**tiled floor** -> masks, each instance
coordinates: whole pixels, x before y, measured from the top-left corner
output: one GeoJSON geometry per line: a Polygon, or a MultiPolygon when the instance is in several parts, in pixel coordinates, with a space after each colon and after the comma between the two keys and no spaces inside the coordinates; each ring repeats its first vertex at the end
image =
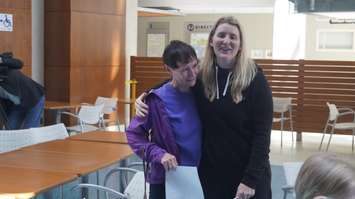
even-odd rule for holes
{"type": "MultiPolygon", "coordinates": [[[[281,149],[281,138],[280,131],[273,131],[271,137],[271,151],[270,156],[271,164],[280,165],[284,162],[304,161],[308,157],[313,154],[319,152],[318,148],[322,137],[322,133],[302,133],[303,137],[302,142],[296,142],[292,143],[291,132],[284,132],[283,141],[283,146],[281,149]]],[[[351,147],[352,139],[352,135],[334,135],[331,142],[328,152],[335,153],[339,155],[354,159],[355,162],[355,151],[353,154],[351,147]]],[[[328,134],[323,141],[323,149],[325,150],[328,140],[328,134]]],[[[296,137],[296,133],[294,133],[294,137],[296,137]]]]}

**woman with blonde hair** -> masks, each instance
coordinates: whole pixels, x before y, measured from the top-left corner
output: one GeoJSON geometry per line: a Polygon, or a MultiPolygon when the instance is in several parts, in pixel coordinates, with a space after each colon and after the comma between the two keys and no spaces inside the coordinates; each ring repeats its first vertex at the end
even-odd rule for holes
{"type": "MultiPolygon", "coordinates": [[[[273,113],[272,94],[265,77],[252,60],[246,56],[245,40],[239,22],[233,17],[221,17],[216,23],[210,33],[206,50],[198,80],[192,90],[194,94],[202,125],[202,153],[199,168],[199,175],[204,193],[205,199],[230,199],[234,198],[245,199],[271,199],[271,173],[269,159],[269,150],[273,113]]],[[[136,101],[137,114],[142,116],[147,114],[148,108],[142,101],[143,94],[136,101]]]]}
{"type": "Polygon", "coordinates": [[[271,199],[271,175],[269,159],[269,153],[270,137],[273,114],[272,95],[266,79],[261,71],[257,67],[254,62],[246,56],[245,39],[239,22],[233,17],[222,17],[216,22],[209,35],[208,42],[204,58],[201,65],[201,81],[197,82],[195,95],[203,128],[202,145],[202,157],[199,167],[200,180],[203,187],[206,199],[225,198],[238,198],[271,199]]]}
{"type": "Polygon", "coordinates": [[[321,154],[316,154],[307,159],[303,165],[298,175],[295,186],[296,199],[324,199],[328,198],[335,199],[355,199],[355,164],[353,159],[352,161],[336,156],[335,154],[323,153],[319,153],[321,154]]]}

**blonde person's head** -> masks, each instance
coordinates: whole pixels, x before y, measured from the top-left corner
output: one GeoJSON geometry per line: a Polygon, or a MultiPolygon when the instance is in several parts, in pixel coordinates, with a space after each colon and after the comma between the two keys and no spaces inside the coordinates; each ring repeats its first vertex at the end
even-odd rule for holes
{"type": "Polygon", "coordinates": [[[254,62],[246,56],[245,47],[245,41],[243,33],[240,24],[237,19],[231,16],[222,17],[216,22],[209,35],[208,39],[208,43],[206,47],[205,55],[201,64],[201,71],[202,79],[205,90],[205,94],[208,99],[212,101],[216,98],[217,92],[215,74],[216,56],[213,48],[210,44],[216,32],[216,29],[222,24],[228,24],[232,26],[236,27],[239,33],[240,45],[238,52],[235,59],[235,63],[232,69],[231,94],[233,99],[235,103],[239,103],[242,99],[242,91],[248,87],[255,76],[256,72],[256,67],[254,62]]]}
{"type": "Polygon", "coordinates": [[[337,156],[334,154],[324,153],[320,153],[312,156],[305,161],[298,175],[295,186],[296,199],[311,199],[318,198],[341,199],[355,199],[355,165],[354,160],[351,161],[337,156]]]}

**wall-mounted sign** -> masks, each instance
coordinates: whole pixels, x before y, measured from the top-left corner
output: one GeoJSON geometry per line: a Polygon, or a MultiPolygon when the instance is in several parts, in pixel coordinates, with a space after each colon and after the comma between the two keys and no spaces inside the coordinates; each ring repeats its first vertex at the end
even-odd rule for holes
{"type": "Polygon", "coordinates": [[[7,31],[12,32],[13,30],[13,16],[12,14],[0,13],[0,31],[7,31]]]}
{"type": "Polygon", "coordinates": [[[213,27],[214,23],[212,22],[193,22],[191,23],[186,23],[186,30],[190,32],[210,32],[210,31],[213,27]]]}
{"type": "Polygon", "coordinates": [[[147,37],[147,56],[150,57],[161,57],[163,53],[165,46],[166,38],[166,34],[161,34],[157,33],[159,34],[148,34],[147,37]]]}
{"type": "Polygon", "coordinates": [[[185,25],[185,40],[190,43],[191,46],[193,46],[197,54],[198,58],[203,58],[208,41],[208,36],[212,28],[213,28],[214,22],[186,22],[185,25]]]}

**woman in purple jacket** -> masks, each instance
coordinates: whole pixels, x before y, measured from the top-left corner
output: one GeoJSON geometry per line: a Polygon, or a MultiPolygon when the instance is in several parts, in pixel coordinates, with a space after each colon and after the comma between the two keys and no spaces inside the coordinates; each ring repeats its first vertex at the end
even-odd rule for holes
{"type": "Polygon", "coordinates": [[[128,142],[134,152],[149,163],[150,169],[147,174],[148,181],[150,184],[150,199],[165,199],[165,170],[174,169],[177,165],[190,166],[198,166],[201,155],[201,126],[193,95],[190,88],[195,85],[198,68],[198,62],[196,54],[193,48],[189,45],[180,41],[171,41],[169,45],[165,48],[163,55],[163,61],[165,66],[171,75],[172,79],[159,88],[151,91],[146,97],[146,102],[151,111],[144,117],[136,116],[131,122],[127,130],[127,134],[128,142]]]}

